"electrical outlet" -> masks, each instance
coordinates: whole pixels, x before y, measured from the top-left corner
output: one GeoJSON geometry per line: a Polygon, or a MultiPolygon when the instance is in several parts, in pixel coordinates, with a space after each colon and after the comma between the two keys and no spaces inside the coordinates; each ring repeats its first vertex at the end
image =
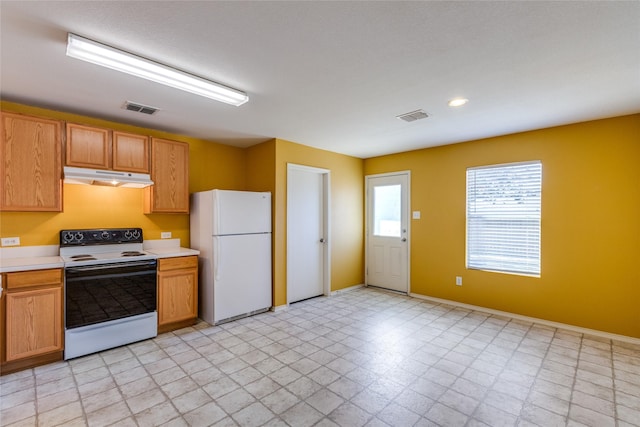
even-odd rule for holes
{"type": "Polygon", "coordinates": [[[462,277],[460,276],[456,276],[456,279],[455,284],[458,286],[462,286],[462,277]]]}
{"type": "Polygon", "coordinates": [[[172,238],[172,233],[170,232],[161,232],[161,238],[164,239],[168,239],[172,238]]]}
{"type": "Polygon", "coordinates": [[[421,217],[421,211],[413,211],[412,214],[412,219],[420,219],[421,217]]]}
{"type": "Polygon", "coordinates": [[[18,237],[8,237],[6,238],[2,238],[1,241],[1,245],[4,246],[19,246],[20,244],[20,238],[18,237]]]}

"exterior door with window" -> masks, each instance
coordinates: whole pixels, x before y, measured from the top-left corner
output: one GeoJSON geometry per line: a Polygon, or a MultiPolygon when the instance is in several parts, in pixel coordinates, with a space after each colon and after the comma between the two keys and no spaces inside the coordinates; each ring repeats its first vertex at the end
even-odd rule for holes
{"type": "Polygon", "coordinates": [[[407,293],[409,292],[408,280],[409,276],[409,235],[408,224],[409,203],[408,199],[409,171],[390,174],[366,176],[367,217],[366,244],[366,284],[407,293]]]}

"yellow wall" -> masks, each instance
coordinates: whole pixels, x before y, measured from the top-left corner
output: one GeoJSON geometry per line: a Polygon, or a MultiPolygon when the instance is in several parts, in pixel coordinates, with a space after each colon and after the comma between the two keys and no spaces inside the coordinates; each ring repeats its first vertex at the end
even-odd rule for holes
{"type": "Polygon", "coordinates": [[[331,170],[331,233],[330,238],[332,243],[331,264],[331,287],[333,291],[362,283],[364,267],[363,254],[363,160],[356,158],[313,148],[278,139],[276,140],[275,183],[276,187],[274,205],[276,214],[274,220],[274,301],[276,306],[286,304],[286,196],[287,164],[292,163],[331,170]]]}
{"type": "Polygon", "coordinates": [[[275,192],[275,140],[271,140],[264,143],[255,145],[246,149],[246,171],[245,175],[246,185],[246,190],[253,191],[264,191],[275,192]]]}
{"type": "Polygon", "coordinates": [[[411,169],[411,210],[421,210],[421,220],[411,220],[411,292],[618,334],[640,337],[640,139],[640,114],[589,122],[368,159],[364,163],[365,175],[411,169]],[[541,159],[543,166],[541,260],[541,278],[536,278],[465,269],[465,172],[468,167],[530,160],[541,159]],[[455,286],[455,276],[463,276],[463,287],[455,286]]]}
{"type": "MultiPolygon", "coordinates": [[[[246,149],[246,190],[251,191],[269,191],[272,195],[272,228],[276,217],[275,206],[275,140],[271,140],[264,143],[255,145],[246,149]]],[[[275,254],[275,243],[278,240],[275,231],[272,234],[272,254],[275,254]]],[[[277,264],[275,255],[272,258],[272,284],[276,283],[274,277],[274,271],[273,266],[277,264]]],[[[276,292],[272,292],[272,305],[275,306],[276,292]]]]}
{"type": "MultiPolygon", "coordinates": [[[[47,245],[59,244],[59,234],[60,229],[109,227],[142,227],[145,239],[159,239],[161,231],[172,231],[172,238],[179,238],[183,246],[189,246],[189,216],[182,214],[143,214],[143,190],[64,184],[63,189],[63,213],[44,212],[0,212],[0,236],[7,237],[20,236],[22,246],[47,245]]],[[[215,188],[234,189],[243,189],[245,185],[245,154],[243,149],[237,148],[179,135],[72,114],[6,102],[0,102],[2,110],[73,122],[190,143],[190,192],[215,188]]]]}

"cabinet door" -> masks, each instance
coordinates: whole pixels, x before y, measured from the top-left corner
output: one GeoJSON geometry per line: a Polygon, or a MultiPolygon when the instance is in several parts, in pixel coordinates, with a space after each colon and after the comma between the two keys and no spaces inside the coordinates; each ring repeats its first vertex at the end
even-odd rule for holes
{"type": "Polygon", "coordinates": [[[144,209],[145,213],[189,213],[189,147],[187,143],[152,138],[151,175],[154,185],[145,188],[145,204],[144,209]]]}
{"type": "Polygon", "coordinates": [[[66,129],[67,136],[66,145],[66,156],[65,165],[69,166],[99,169],[110,169],[111,165],[110,156],[111,137],[109,130],[76,124],[68,123],[66,129]]]}
{"type": "Polygon", "coordinates": [[[149,173],[149,138],[146,136],[113,131],[113,169],[120,171],[144,173],[149,173]]]}
{"type": "Polygon", "coordinates": [[[0,126],[1,138],[0,157],[1,195],[0,210],[13,211],[51,211],[58,212],[62,211],[62,177],[61,156],[62,122],[3,112],[0,126]]]}
{"type": "Polygon", "coordinates": [[[4,274],[0,274],[0,364],[3,364],[5,361],[5,341],[6,343],[5,334],[5,290],[4,288],[5,278],[4,274]]]}
{"type": "Polygon", "coordinates": [[[197,286],[197,269],[189,269],[185,270],[175,270],[158,273],[158,322],[160,326],[167,324],[196,318],[198,313],[197,286]]]}
{"type": "Polygon", "coordinates": [[[6,362],[62,350],[62,286],[53,288],[45,288],[28,291],[10,292],[5,295],[6,301],[6,362]]]}

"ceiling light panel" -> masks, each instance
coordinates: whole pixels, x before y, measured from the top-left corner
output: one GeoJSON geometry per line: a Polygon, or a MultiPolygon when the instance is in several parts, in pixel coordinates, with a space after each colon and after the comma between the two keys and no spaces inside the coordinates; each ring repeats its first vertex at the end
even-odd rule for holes
{"type": "Polygon", "coordinates": [[[69,33],[66,55],[71,57],[142,78],[158,83],[218,101],[237,106],[241,105],[247,102],[249,98],[244,92],[184,72],[120,50],[71,33],[69,33]]]}

